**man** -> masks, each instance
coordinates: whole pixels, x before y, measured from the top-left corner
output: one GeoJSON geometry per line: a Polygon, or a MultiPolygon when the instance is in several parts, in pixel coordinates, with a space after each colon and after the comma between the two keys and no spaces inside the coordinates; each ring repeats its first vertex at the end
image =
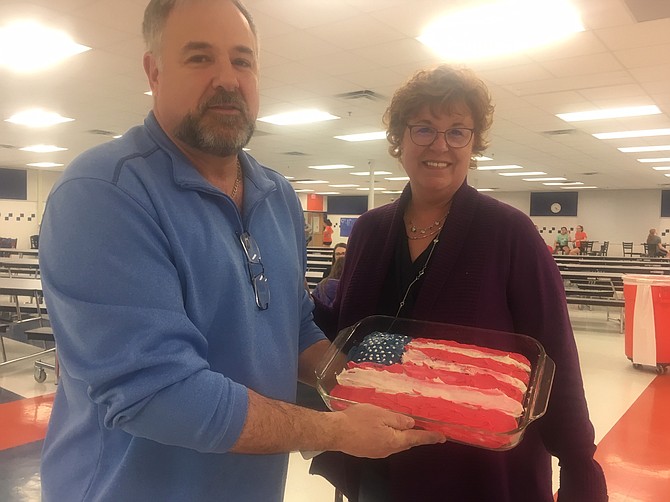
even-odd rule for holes
{"type": "Polygon", "coordinates": [[[59,351],[62,372],[42,456],[43,501],[281,501],[289,450],[339,450],[363,456],[384,456],[416,445],[444,441],[441,435],[412,430],[413,420],[370,406],[355,406],[344,412],[322,413],[294,406],[297,379],[313,383],[315,365],[328,345],[312,320],[312,304],[303,286],[305,255],[302,210],[295,194],[283,177],[241,152],[253,133],[258,110],[258,46],[253,23],[246,9],[236,0],[152,0],[147,8],[143,27],[148,50],[143,59],[155,103],[143,126],[133,128],[119,140],[92,149],[75,160],[51,191],[42,227],[40,256],[45,294],[59,351]]]}

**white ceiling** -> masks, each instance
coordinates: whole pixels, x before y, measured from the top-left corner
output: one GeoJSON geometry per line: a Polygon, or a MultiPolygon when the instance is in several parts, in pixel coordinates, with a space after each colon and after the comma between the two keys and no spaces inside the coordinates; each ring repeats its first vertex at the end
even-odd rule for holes
{"type": "MultiPolygon", "coordinates": [[[[498,164],[516,164],[604,189],[654,189],[670,184],[670,179],[636,158],[670,157],[670,152],[635,154],[618,152],[617,147],[670,144],[670,137],[598,141],[591,133],[670,127],[670,0],[575,0],[587,29],[558,44],[511,57],[467,63],[488,83],[497,108],[487,153],[498,164]],[[657,104],[664,114],[640,118],[568,123],[556,118],[555,113],[650,104],[657,104]]],[[[400,165],[388,155],[386,142],[346,143],[333,136],[381,130],[381,118],[391,93],[417,69],[440,61],[415,38],[435,16],[476,2],[459,0],[245,0],[259,27],[261,42],[261,116],[312,106],[337,115],[342,119],[304,126],[279,127],[259,122],[249,152],[260,161],[296,179],[323,179],[335,184],[369,182],[344,171],[314,171],[307,165],[350,164],[361,170],[385,170],[402,176],[400,165]],[[336,95],[367,89],[383,96],[383,100],[345,99],[336,95]]],[[[26,108],[40,106],[77,120],[41,131],[0,121],[0,167],[24,168],[28,162],[52,161],[66,164],[79,153],[111,138],[93,131],[119,134],[142,121],[151,106],[151,98],[143,94],[148,88],[141,64],[143,49],[140,27],[146,0],[0,0],[0,25],[19,17],[29,17],[68,31],[75,41],[93,48],[46,72],[26,76],[0,71],[0,119],[26,108]],[[17,150],[34,143],[54,144],[68,148],[67,152],[40,155],[17,150]]],[[[495,172],[475,171],[468,177],[472,186],[507,191],[554,190],[557,188],[500,176],[495,172]]],[[[377,176],[377,186],[393,190],[401,189],[405,182],[389,182],[377,176]]],[[[295,186],[329,192],[327,185],[295,186]]]]}

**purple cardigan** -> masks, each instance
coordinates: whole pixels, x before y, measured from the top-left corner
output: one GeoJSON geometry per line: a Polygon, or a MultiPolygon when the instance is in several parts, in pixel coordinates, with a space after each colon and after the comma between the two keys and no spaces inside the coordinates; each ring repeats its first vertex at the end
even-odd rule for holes
{"type": "MultiPolygon", "coordinates": [[[[389,480],[394,501],[443,501],[552,502],[551,454],[559,458],[561,467],[559,501],[598,502],[607,500],[605,479],[601,468],[594,460],[594,431],[589,419],[575,342],[569,319],[562,280],[552,256],[529,218],[520,211],[478,192],[464,183],[454,196],[452,207],[413,309],[412,318],[514,332],[531,336],[539,341],[556,364],[556,374],[547,414],[527,428],[523,441],[514,450],[495,452],[453,443],[418,447],[389,457],[389,480]]],[[[332,310],[317,304],[316,321],[331,339],[341,329],[375,313],[383,283],[393,259],[396,240],[403,228],[402,219],[404,208],[411,197],[409,185],[397,202],[366,212],[357,220],[348,243],[346,264],[332,310]]],[[[370,462],[338,453],[327,453],[315,458],[311,472],[324,475],[355,502],[360,462],[370,462]]]]}

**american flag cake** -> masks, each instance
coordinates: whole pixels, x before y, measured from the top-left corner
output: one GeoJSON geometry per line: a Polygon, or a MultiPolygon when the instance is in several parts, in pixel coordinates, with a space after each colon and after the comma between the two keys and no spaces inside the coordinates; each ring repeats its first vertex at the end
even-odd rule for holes
{"type": "Polygon", "coordinates": [[[416,338],[390,333],[372,332],[361,343],[350,350],[346,366],[336,377],[337,383],[330,393],[330,397],[361,403],[370,403],[419,418],[417,425],[423,428],[442,431],[451,439],[484,447],[497,448],[505,445],[505,433],[517,428],[530,378],[531,364],[524,355],[447,340],[416,338]]]}

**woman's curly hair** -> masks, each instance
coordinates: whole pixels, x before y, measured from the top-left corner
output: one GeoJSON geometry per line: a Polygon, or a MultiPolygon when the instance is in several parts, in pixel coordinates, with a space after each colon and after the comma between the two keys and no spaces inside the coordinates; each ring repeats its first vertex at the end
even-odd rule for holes
{"type": "Polygon", "coordinates": [[[386,136],[390,144],[389,152],[395,159],[401,156],[401,143],[408,121],[427,104],[435,114],[452,112],[455,107],[464,103],[471,112],[474,122],[473,156],[481,154],[488,145],[486,134],[492,123],[494,107],[487,87],[471,70],[464,68],[457,68],[447,65],[441,65],[431,69],[426,69],[419,71],[395,92],[390,104],[385,113],[383,120],[387,128],[386,136]]]}

